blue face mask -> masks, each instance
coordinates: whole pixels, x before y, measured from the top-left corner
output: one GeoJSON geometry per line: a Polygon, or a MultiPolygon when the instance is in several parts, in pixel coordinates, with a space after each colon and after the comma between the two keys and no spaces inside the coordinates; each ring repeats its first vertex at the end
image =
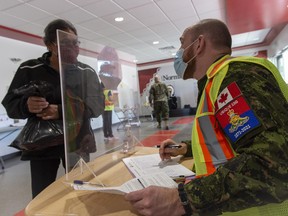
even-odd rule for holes
{"type": "Polygon", "coordinates": [[[187,47],[185,49],[181,48],[178,50],[175,56],[174,63],[174,69],[177,75],[183,79],[184,79],[185,72],[189,63],[198,55],[193,56],[186,64],[183,60],[183,55],[184,51],[195,43],[198,39],[197,39],[193,42],[187,47]]]}

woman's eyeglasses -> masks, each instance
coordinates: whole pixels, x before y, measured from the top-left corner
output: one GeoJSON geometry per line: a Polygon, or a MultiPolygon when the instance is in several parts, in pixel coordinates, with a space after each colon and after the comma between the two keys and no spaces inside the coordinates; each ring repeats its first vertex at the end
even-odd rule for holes
{"type": "Polygon", "coordinates": [[[65,39],[63,40],[61,40],[60,43],[61,46],[75,46],[79,47],[81,42],[77,40],[73,40],[65,39]]]}

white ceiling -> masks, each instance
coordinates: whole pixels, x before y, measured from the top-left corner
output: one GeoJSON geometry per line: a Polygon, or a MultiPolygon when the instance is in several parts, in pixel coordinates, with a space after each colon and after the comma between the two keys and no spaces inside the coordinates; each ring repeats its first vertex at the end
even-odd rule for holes
{"type": "MultiPolygon", "coordinates": [[[[104,45],[110,46],[134,56],[138,63],[143,63],[173,58],[172,54],[176,52],[180,45],[179,38],[185,28],[202,19],[209,18],[216,18],[226,22],[225,17],[225,7],[224,0],[0,0],[0,25],[43,37],[43,31],[46,25],[54,19],[59,18],[67,19],[73,23],[77,29],[79,37],[104,45]],[[115,22],[114,19],[120,16],[124,18],[124,22],[115,22]],[[159,44],[153,45],[153,41],[159,41],[159,44]],[[175,47],[171,49],[164,49],[168,47],[175,47]]],[[[268,29],[251,32],[247,34],[233,35],[233,47],[241,46],[251,44],[262,42],[269,31],[268,29]]]]}

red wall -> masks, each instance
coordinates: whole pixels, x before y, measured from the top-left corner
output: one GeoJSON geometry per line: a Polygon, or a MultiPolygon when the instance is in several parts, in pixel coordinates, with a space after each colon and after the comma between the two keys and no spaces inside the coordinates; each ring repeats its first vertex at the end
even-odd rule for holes
{"type": "Polygon", "coordinates": [[[143,93],[144,88],[146,88],[146,86],[149,82],[152,77],[153,79],[153,74],[155,74],[156,73],[158,68],[150,68],[152,69],[140,70],[138,72],[139,85],[140,91],[140,95],[144,94],[143,93]]]}

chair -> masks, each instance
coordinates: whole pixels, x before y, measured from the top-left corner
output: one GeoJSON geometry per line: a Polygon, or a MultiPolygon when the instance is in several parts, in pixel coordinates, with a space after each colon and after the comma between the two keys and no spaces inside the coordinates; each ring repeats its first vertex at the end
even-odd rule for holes
{"type": "Polygon", "coordinates": [[[114,111],[116,115],[119,120],[119,124],[118,125],[117,130],[124,130],[127,123],[128,125],[129,123],[129,116],[127,114],[127,110],[125,109],[121,109],[120,107],[116,107],[115,106],[114,111]]]}
{"type": "Polygon", "coordinates": [[[2,156],[0,156],[0,160],[2,171],[0,171],[0,173],[3,173],[5,170],[4,160],[3,160],[2,156]]]}
{"type": "Polygon", "coordinates": [[[117,130],[124,130],[126,126],[127,125],[131,126],[135,126],[140,127],[141,122],[140,121],[138,112],[138,108],[136,106],[131,108],[130,108],[126,106],[122,109],[119,107],[115,107],[114,110],[115,113],[120,122],[120,123],[117,128],[117,130]]]}

